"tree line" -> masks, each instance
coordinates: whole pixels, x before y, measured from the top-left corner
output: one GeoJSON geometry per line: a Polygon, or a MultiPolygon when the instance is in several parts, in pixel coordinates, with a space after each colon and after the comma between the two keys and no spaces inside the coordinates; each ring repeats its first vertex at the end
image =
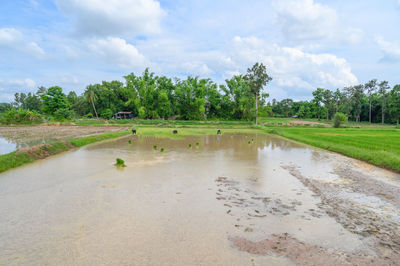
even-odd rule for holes
{"type": "Polygon", "coordinates": [[[159,76],[147,69],[140,75],[130,74],[124,77],[125,82],[117,81],[104,81],[98,84],[88,85],[82,94],[78,95],[72,90],[66,95],[61,87],[55,86],[48,88],[40,87],[36,93],[16,93],[13,104],[0,104],[0,111],[11,108],[35,111],[59,119],[66,119],[82,117],[101,117],[105,119],[111,118],[114,113],[121,111],[128,111],[133,113],[134,117],[145,119],[167,119],[200,120],[212,119],[229,120],[253,120],[259,117],[271,116],[326,119],[330,120],[338,112],[346,114],[350,120],[389,123],[399,123],[400,113],[400,84],[391,88],[387,81],[378,82],[376,78],[362,85],[352,86],[334,90],[318,88],[313,92],[313,98],[308,101],[296,101],[289,99],[267,101],[269,94],[262,90],[272,79],[267,73],[266,68],[263,64],[256,63],[253,67],[248,69],[245,75],[235,75],[220,85],[208,78],[190,77],[182,79],[159,76]]]}
{"type": "Polygon", "coordinates": [[[294,101],[291,99],[284,99],[280,101],[272,100],[270,104],[273,115],[279,115],[287,117],[292,116],[302,118],[332,119],[335,113],[340,112],[346,114],[349,119],[356,122],[365,121],[372,123],[395,123],[399,124],[400,116],[400,85],[395,85],[392,89],[389,85],[387,81],[378,82],[375,78],[364,84],[346,87],[341,90],[337,89],[333,91],[328,89],[318,88],[313,92],[313,99],[309,101],[294,101]]]}

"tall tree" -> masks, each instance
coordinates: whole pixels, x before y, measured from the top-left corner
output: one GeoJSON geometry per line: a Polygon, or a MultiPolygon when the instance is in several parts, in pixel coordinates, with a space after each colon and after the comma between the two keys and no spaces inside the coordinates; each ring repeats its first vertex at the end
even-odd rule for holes
{"type": "Polygon", "coordinates": [[[358,85],[354,86],[345,88],[345,91],[348,93],[349,97],[349,103],[353,104],[352,105],[353,114],[356,120],[356,122],[360,122],[360,116],[362,109],[362,99],[364,95],[364,90],[363,85],[358,85]]]}
{"type": "Polygon", "coordinates": [[[400,85],[396,85],[391,91],[390,93],[389,102],[389,111],[391,115],[396,121],[397,125],[399,125],[400,115],[400,85]]]}
{"type": "Polygon", "coordinates": [[[251,68],[247,68],[247,73],[244,77],[249,87],[255,96],[256,118],[256,126],[258,122],[258,98],[260,94],[260,92],[267,83],[273,79],[269,76],[266,71],[266,67],[261,63],[257,63],[251,68]]]}
{"type": "Polygon", "coordinates": [[[321,113],[322,109],[321,106],[321,102],[323,102],[323,98],[324,92],[325,90],[322,88],[317,88],[316,90],[312,92],[313,96],[314,96],[313,101],[315,104],[317,111],[318,119],[322,118],[321,117],[321,113]]]}
{"type": "Polygon", "coordinates": [[[385,116],[385,108],[387,93],[388,90],[390,90],[390,86],[389,86],[387,81],[383,81],[379,83],[379,90],[378,92],[380,93],[382,102],[382,124],[384,124],[385,116]]]}
{"type": "Polygon", "coordinates": [[[331,91],[327,89],[323,91],[323,102],[326,109],[326,119],[329,120],[329,113],[333,108],[333,96],[331,91]]]}
{"type": "Polygon", "coordinates": [[[92,85],[88,85],[86,89],[85,94],[86,99],[91,103],[95,114],[96,118],[98,118],[98,116],[94,102],[97,98],[97,96],[95,91],[95,87],[92,85]]]}
{"type": "Polygon", "coordinates": [[[377,90],[377,81],[376,79],[372,79],[364,85],[364,88],[367,93],[367,94],[369,101],[369,123],[373,122],[372,121],[372,98],[373,93],[377,90]]]}

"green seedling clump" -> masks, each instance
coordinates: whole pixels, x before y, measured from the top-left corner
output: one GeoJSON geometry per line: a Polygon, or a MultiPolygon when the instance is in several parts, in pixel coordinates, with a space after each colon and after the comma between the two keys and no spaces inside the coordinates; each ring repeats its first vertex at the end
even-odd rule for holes
{"type": "Polygon", "coordinates": [[[155,144],[153,147],[154,150],[157,150],[157,146],[155,144]]]}
{"type": "Polygon", "coordinates": [[[188,148],[192,148],[192,144],[190,144],[189,143],[188,148]]]}
{"type": "Polygon", "coordinates": [[[129,142],[127,143],[132,144],[132,141],[130,140],[127,141],[129,142]]]}
{"type": "Polygon", "coordinates": [[[161,147],[160,152],[164,152],[164,148],[162,148],[161,147]]]}
{"type": "Polygon", "coordinates": [[[114,164],[118,167],[126,167],[124,160],[120,159],[121,158],[116,158],[116,163],[114,164]]]}
{"type": "Polygon", "coordinates": [[[249,140],[248,142],[249,146],[251,143],[249,140]]]}
{"type": "Polygon", "coordinates": [[[196,142],[196,146],[199,146],[199,142],[196,142]]]}

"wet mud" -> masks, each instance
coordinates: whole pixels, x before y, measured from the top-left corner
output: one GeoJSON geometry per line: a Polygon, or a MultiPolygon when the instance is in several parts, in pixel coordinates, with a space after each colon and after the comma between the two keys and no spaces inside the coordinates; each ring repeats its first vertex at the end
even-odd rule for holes
{"type": "MultiPolygon", "coordinates": [[[[341,184],[333,184],[321,182],[317,180],[309,179],[302,175],[298,168],[294,165],[287,165],[281,167],[287,170],[320,198],[321,202],[318,206],[350,232],[360,235],[376,254],[376,258],[384,258],[386,263],[393,265],[400,263],[400,249],[399,210],[400,206],[399,201],[400,191],[400,187],[394,186],[379,180],[375,180],[367,175],[360,172],[352,170],[348,165],[334,171],[342,178],[350,180],[353,182],[341,184]],[[363,200],[368,196],[374,196],[378,201],[379,206],[374,209],[367,205],[363,205],[363,200]],[[381,197],[394,205],[392,205],[378,200],[381,197]],[[357,195],[362,195],[361,200],[357,200],[357,195]]],[[[371,260],[374,264],[381,265],[382,261],[371,260]]]]}

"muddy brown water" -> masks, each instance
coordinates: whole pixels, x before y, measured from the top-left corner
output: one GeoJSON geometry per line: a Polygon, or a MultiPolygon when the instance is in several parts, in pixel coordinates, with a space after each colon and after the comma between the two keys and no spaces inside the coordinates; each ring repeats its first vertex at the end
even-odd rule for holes
{"type": "Polygon", "coordinates": [[[24,166],[0,175],[0,264],[59,265],[114,265],[118,264],[149,265],[271,265],[360,264],[397,264],[399,251],[400,197],[400,176],[352,159],[275,137],[261,134],[225,134],[221,136],[192,136],[177,140],[136,136],[100,143],[24,166]],[[127,166],[123,169],[113,166],[117,157],[124,159],[127,166]],[[166,152],[160,152],[161,146],[166,152]]]}

